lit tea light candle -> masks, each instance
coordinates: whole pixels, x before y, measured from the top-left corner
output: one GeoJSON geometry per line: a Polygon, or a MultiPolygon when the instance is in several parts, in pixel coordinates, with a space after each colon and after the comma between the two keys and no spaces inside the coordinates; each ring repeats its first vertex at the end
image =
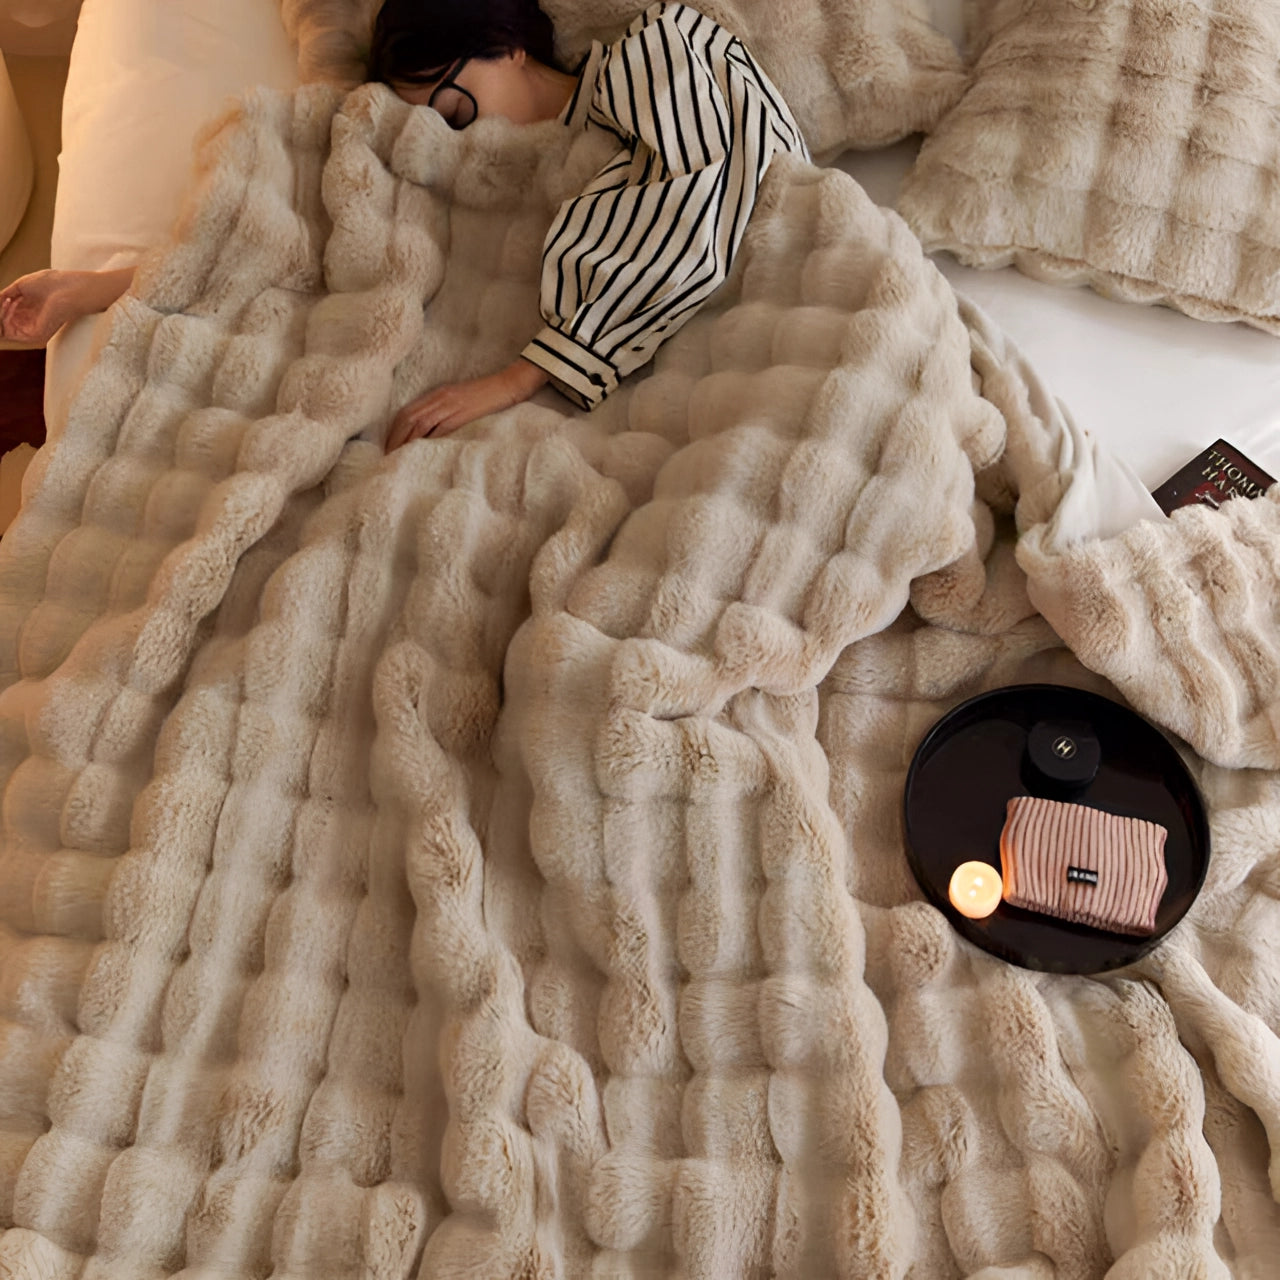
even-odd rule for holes
{"type": "Polygon", "coordinates": [[[949,897],[952,904],[962,915],[972,919],[984,919],[994,912],[1002,898],[1002,881],[1000,872],[988,864],[978,861],[969,861],[958,866],[951,877],[949,888],[949,897]]]}

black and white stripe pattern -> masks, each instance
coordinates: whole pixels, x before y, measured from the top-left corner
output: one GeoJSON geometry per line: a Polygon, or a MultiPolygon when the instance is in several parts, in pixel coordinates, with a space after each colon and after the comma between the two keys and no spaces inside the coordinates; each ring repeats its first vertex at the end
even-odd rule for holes
{"type": "Polygon", "coordinates": [[[541,305],[547,325],[523,353],[581,407],[591,409],[616,388],[619,379],[649,360],[661,342],[688,320],[726,278],[769,163],[779,151],[809,155],[798,127],[778,92],[737,38],[697,11],[679,3],[657,3],[634,22],[623,39],[610,46],[594,45],[564,118],[571,128],[593,123],[617,135],[623,148],[579,196],[562,206],[545,242],[541,305]]]}

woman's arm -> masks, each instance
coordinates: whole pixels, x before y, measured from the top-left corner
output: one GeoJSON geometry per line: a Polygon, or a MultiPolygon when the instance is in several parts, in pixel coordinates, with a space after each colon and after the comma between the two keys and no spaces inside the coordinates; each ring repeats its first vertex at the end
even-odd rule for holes
{"type": "Polygon", "coordinates": [[[44,270],[22,277],[0,292],[0,338],[37,345],[45,345],[61,327],[82,316],[105,310],[127,291],[134,277],[135,268],[130,267],[109,271],[78,271],[44,270]]]}
{"type": "Polygon", "coordinates": [[[80,303],[85,308],[84,315],[105,311],[129,289],[136,274],[136,267],[127,267],[108,271],[73,273],[82,277],[80,288],[80,303]]]}
{"type": "Polygon", "coordinates": [[[737,40],[694,9],[673,5],[649,10],[602,58],[587,118],[631,142],[581,195],[563,206],[546,242],[541,303],[546,326],[522,354],[550,374],[557,387],[582,408],[590,409],[612,393],[620,379],[642,365],[721,287],[731,267],[766,172],[778,151],[807,155],[799,130],[777,92],[737,40]]]}

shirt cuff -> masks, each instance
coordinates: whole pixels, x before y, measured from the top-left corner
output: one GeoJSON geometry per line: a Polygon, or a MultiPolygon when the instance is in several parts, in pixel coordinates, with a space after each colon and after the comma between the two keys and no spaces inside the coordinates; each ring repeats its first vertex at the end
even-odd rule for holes
{"type": "Polygon", "coordinates": [[[575,340],[550,327],[545,327],[522,352],[522,357],[547,373],[556,387],[579,407],[588,410],[593,409],[617,388],[619,375],[615,367],[575,340]]]}

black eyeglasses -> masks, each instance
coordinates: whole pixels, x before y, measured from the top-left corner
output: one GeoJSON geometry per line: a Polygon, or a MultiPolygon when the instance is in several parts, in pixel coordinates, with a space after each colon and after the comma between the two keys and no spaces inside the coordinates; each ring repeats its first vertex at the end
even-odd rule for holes
{"type": "Polygon", "coordinates": [[[427,105],[438,112],[454,130],[463,130],[475,121],[478,114],[478,105],[473,95],[462,86],[456,83],[456,78],[463,70],[470,59],[462,58],[451,67],[441,82],[430,95],[427,105]]]}

